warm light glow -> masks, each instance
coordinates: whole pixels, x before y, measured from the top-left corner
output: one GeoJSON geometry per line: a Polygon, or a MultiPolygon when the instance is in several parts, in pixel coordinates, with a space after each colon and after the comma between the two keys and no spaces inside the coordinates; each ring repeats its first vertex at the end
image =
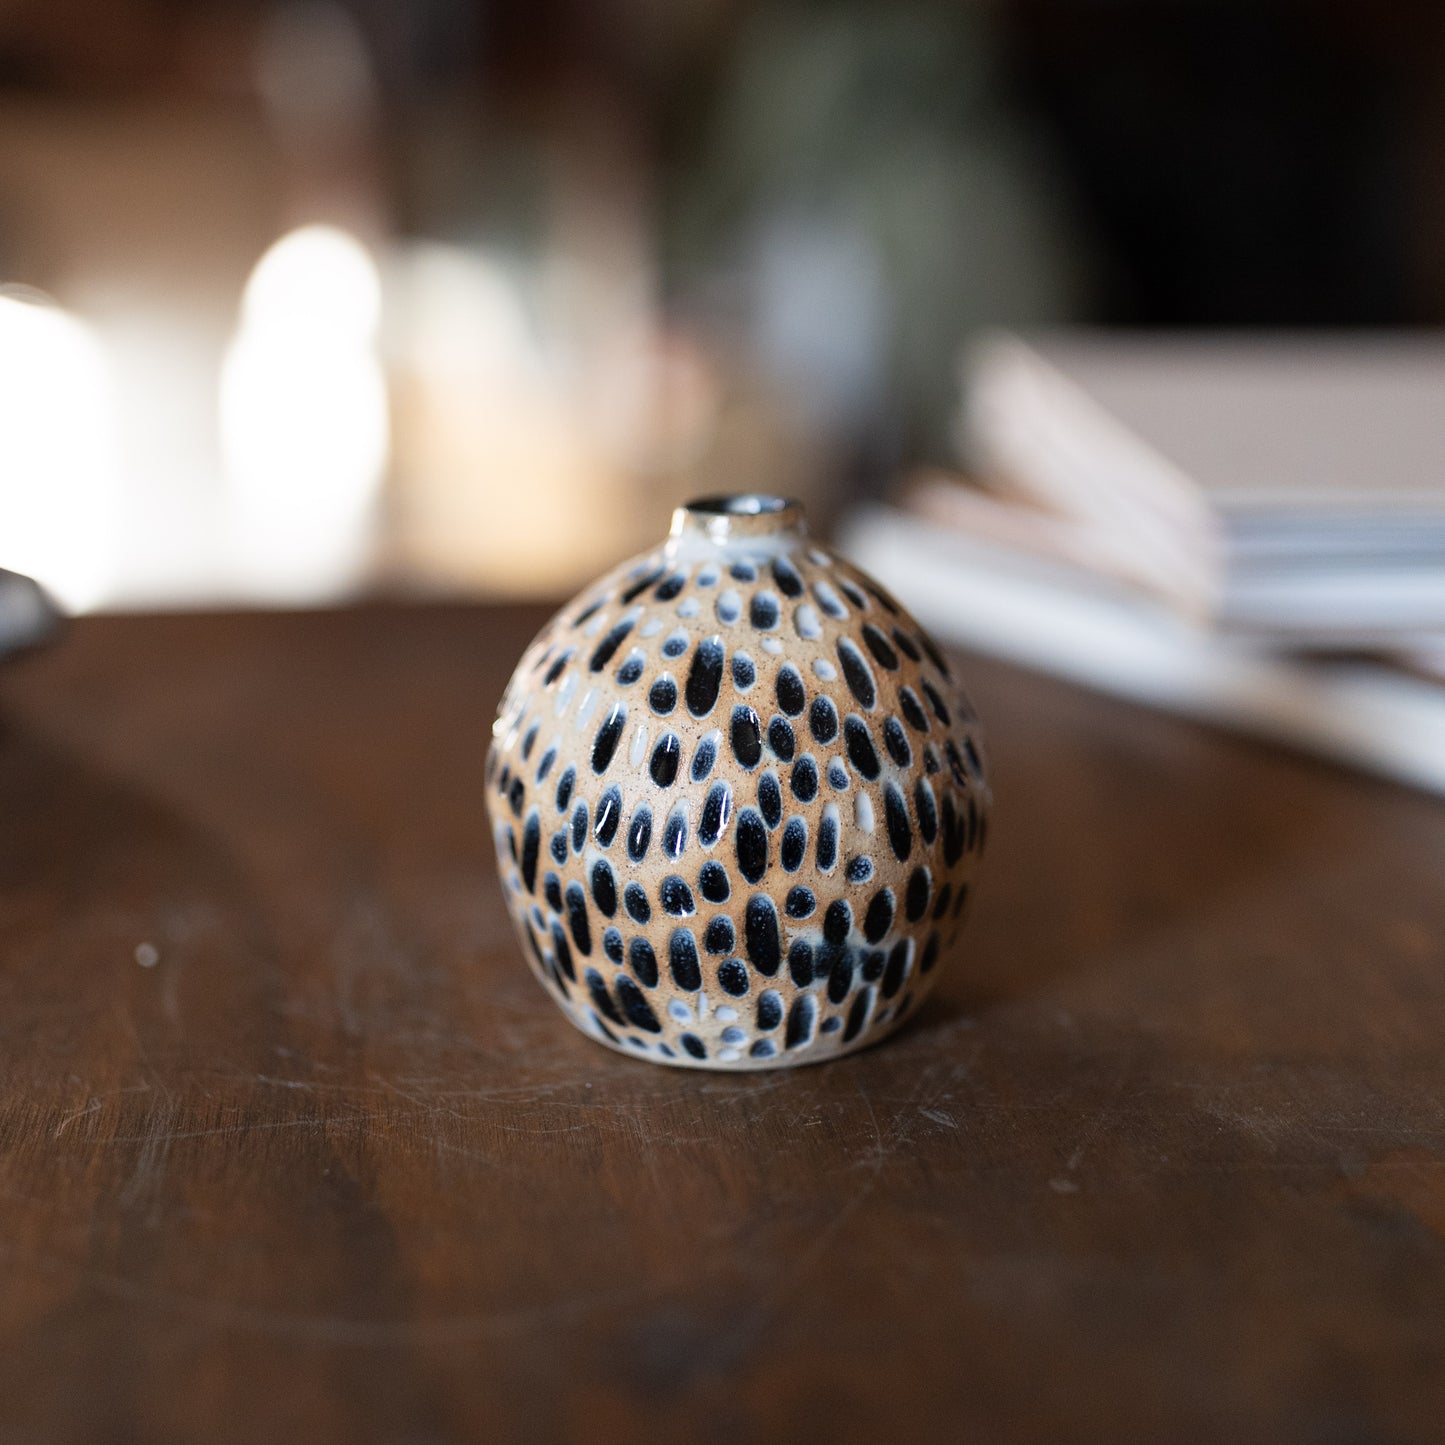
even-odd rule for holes
{"type": "Polygon", "coordinates": [[[387,388],[375,345],[382,296],[377,268],[364,247],[346,232],[312,225],[282,238],[261,258],[245,290],[240,328],[223,363],[220,398],[221,443],[231,505],[238,562],[246,587],[265,595],[299,600],[327,596],[355,582],[366,561],[377,495],[389,455],[387,388]]]}
{"type": "Polygon", "coordinates": [[[72,611],[85,611],[104,599],[114,571],[114,512],[118,457],[112,381],[105,354],[92,332],[77,318],[52,305],[0,294],[0,566],[33,575],[72,611]]]}
{"type": "Polygon", "coordinates": [[[377,267],[364,245],[343,230],[314,224],[282,236],[260,259],[247,282],[242,303],[243,325],[286,326],[323,331],[331,336],[371,342],[380,321],[381,287],[377,267]]]}
{"type": "Polygon", "coordinates": [[[588,358],[551,330],[528,304],[526,282],[518,268],[499,257],[433,244],[409,246],[390,274],[402,321],[391,351],[398,378],[399,457],[398,532],[404,554],[427,575],[464,585],[536,594],[562,592],[601,567],[606,556],[622,554],[632,539],[633,511],[619,502],[622,472],[590,430],[581,397],[585,379],[594,373],[588,358]]]}

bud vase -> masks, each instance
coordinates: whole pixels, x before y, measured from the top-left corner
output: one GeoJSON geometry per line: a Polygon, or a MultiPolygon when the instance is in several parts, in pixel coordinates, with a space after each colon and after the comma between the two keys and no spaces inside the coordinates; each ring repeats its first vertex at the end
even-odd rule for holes
{"type": "Polygon", "coordinates": [[[911,616],[877,583],[809,538],[799,507],[775,497],[744,495],[699,500],[676,511],[668,539],[589,586],[547,625],[522,657],[501,702],[487,762],[487,794],[507,904],[529,966],[570,1021],[593,1039],[637,1058],[684,1067],[747,1070],[814,1063],[862,1048],[896,1029],[930,990],[954,947],[985,838],[990,799],[979,723],[947,661],[911,616]]]}

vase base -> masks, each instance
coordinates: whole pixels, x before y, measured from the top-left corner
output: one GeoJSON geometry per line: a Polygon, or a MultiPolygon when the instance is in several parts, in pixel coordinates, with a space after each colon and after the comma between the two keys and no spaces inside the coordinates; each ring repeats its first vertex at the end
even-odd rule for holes
{"type": "Polygon", "coordinates": [[[558,1009],[572,1026],[590,1040],[638,1062],[718,1073],[777,1071],[826,1063],[857,1054],[888,1038],[912,1018],[917,1008],[912,994],[887,1016],[872,1022],[855,1037],[844,1040],[842,1032],[820,1033],[788,1045],[785,1026],[777,1027],[778,1038],[756,1038],[756,1030],[748,1030],[749,1038],[738,1048],[717,1041],[714,1025],[706,1042],[694,1034],[683,1033],[680,1040],[671,1030],[668,1038],[650,1036],[645,1039],[591,1015],[581,1019],[566,1005],[558,1009]],[[761,1042],[772,1045],[772,1053],[754,1054],[751,1049],[761,1042]],[[687,1048],[687,1038],[692,1037],[701,1056],[687,1048]]]}

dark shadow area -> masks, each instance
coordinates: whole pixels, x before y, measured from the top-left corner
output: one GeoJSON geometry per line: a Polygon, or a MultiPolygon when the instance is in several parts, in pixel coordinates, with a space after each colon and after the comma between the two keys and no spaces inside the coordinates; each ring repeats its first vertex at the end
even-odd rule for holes
{"type": "Polygon", "coordinates": [[[1349,857],[1360,845],[1359,818],[1375,803],[1388,806],[1405,800],[1428,812],[1431,805],[1396,788],[1271,746],[1140,708],[1122,709],[1107,698],[975,658],[959,663],[989,724],[995,809],[986,853],[957,945],[940,963],[945,975],[906,1030],[928,1030],[1024,997],[1169,940],[1187,940],[1205,925],[1316,869],[1349,857]]]}
{"type": "Polygon", "coordinates": [[[223,843],[169,807],[0,712],[0,985],[1,1029],[26,1033],[33,1047],[47,1040],[61,1056],[79,1047],[82,1034],[93,1028],[108,1035],[115,1048],[172,1051],[201,1060],[225,1038],[225,1057],[250,1051],[280,1010],[282,978],[263,910],[223,843]]]}

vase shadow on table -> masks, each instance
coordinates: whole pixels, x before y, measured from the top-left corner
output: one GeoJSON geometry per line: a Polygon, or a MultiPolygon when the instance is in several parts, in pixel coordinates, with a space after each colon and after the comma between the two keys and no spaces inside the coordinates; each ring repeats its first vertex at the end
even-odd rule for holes
{"type": "Polygon", "coordinates": [[[1116,750],[1104,768],[1054,769],[1045,787],[1031,783],[1028,757],[1004,752],[996,772],[996,805],[988,845],[965,923],[938,986],[900,1033],[924,1033],[1053,991],[1160,943],[1192,936],[1210,920],[1256,901],[1298,875],[1359,845],[1361,808],[1399,796],[1392,786],[1262,743],[1231,738],[1194,724],[1150,717],[1153,727],[1177,731],[1185,745],[1176,749],[1116,750]]]}

